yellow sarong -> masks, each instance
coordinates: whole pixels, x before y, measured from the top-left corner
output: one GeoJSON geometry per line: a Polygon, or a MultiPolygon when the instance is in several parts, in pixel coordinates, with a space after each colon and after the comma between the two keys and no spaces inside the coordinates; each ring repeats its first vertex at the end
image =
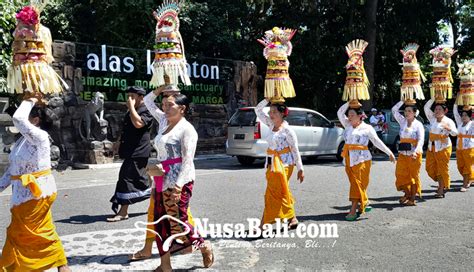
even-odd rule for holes
{"type": "Polygon", "coordinates": [[[434,153],[434,144],[432,150],[428,150],[426,154],[426,170],[428,174],[433,180],[437,182],[441,179],[444,181],[444,186],[446,190],[450,188],[449,162],[452,151],[452,147],[450,146],[443,150],[434,153]]]}
{"type": "Polygon", "coordinates": [[[345,160],[345,170],[347,175],[349,179],[350,184],[349,201],[356,201],[360,203],[360,209],[361,213],[365,213],[365,208],[368,202],[367,188],[369,183],[370,170],[371,166],[371,161],[366,161],[350,167],[350,160],[349,151],[354,150],[368,150],[368,146],[353,144],[345,144],[343,148],[342,156],[345,160]]]}
{"type": "Polygon", "coordinates": [[[360,203],[360,209],[361,213],[365,213],[365,207],[367,206],[368,200],[367,190],[369,182],[370,170],[372,161],[369,160],[358,164],[351,167],[346,164],[345,168],[350,184],[349,201],[356,201],[360,203]]]}
{"type": "Polygon", "coordinates": [[[464,177],[468,176],[470,180],[474,180],[474,148],[469,148],[471,149],[465,149],[459,150],[459,149],[456,151],[457,167],[461,175],[464,177]]]}
{"type": "Polygon", "coordinates": [[[30,200],[11,209],[12,217],[11,223],[7,230],[7,235],[0,262],[0,267],[8,271],[41,271],[60,266],[66,265],[67,261],[61,241],[55,229],[53,222],[51,211],[51,206],[56,198],[56,194],[45,198],[30,200]]]}
{"type": "Polygon", "coordinates": [[[267,168],[266,174],[267,184],[265,196],[265,205],[263,217],[263,224],[270,224],[274,223],[276,218],[285,219],[291,219],[295,217],[294,204],[294,199],[289,189],[289,181],[293,171],[294,167],[293,165],[285,167],[279,155],[291,152],[288,147],[280,151],[268,149],[267,152],[269,155],[273,155],[272,165],[267,168]]]}
{"type": "Polygon", "coordinates": [[[400,153],[397,160],[396,169],[396,187],[398,191],[411,192],[412,186],[415,186],[417,194],[421,197],[421,188],[420,171],[422,163],[422,154],[417,154],[416,160],[411,156],[404,155],[400,153]]]}

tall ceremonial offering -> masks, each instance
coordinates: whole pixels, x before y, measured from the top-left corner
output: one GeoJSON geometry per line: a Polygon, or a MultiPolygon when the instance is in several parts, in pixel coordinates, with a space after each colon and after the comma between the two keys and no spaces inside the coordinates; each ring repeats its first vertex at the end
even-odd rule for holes
{"type": "Polygon", "coordinates": [[[368,44],[369,43],[361,39],[357,39],[350,42],[346,47],[346,52],[349,58],[348,62],[345,67],[347,71],[347,73],[342,100],[349,101],[349,106],[352,108],[360,108],[361,106],[358,100],[369,100],[370,98],[368,87],[369,87],[369,81],[364,68],[363,54],[368,44]]]}
{"type": "Polygon", "coordinates": [[[180,22],[178,16],[180,8],[180,0],[165,0],[158,10],[152,13],[157,21],[155,43],[155,58],[153,64],[153,75],[150,83],[153,86],[160,86],[166,84],[172,84],[176,85],[179,83],[179,79],[186,85],[192,85],[187,71],[184,44],[179,30],[180,22]],[[169,79],[169,82],[165,79],[166,75],[169,79]]]}
{"type": "Polygon", "coordinates": [[[8,91],[11,93],[22,94],[26,97],[36,96],[41,97],[48,94],[59,93],[63,92],[63,87],[68,88],[66,84],[54,70],[50,65],[54,59],[52,55],[52,37],[49,29],[40,23],[40,14],[49,1],[43,0],[33,0],[29,6],[25,6],[16,14],[17,24],[13,34],[14,38],[12,46],[13,50],[13,60],[12,65],[8,68],[7,81],[8,91]]]}
{"type": "Polygon", "coordinates": [[[474,103],[474,59],[470,59],[472,60],[467,60],[460,64],[458,63],[459,70],[458,75],[460,79],[460,90],[457,99],[456,103],[459,105],[463,105],[465,110],[473,109],[474,103]]]}
{"type": "Polygon", "coordinates": [[[292,52],[292,45],[291,40],[296,32],[296,30],[276,27],[271,30],[266,31],[264,36],[262,39],[258,39],[258,42],[265,46],[263,53],[264,57],[268,60],[266,75],[265,80],[264,96],[271,99],[269,100],[273,103],[281,103],[285,101],[285,98],[289,98],[297,96],[291,79],[289,75],[289,65],[288,56],[290,56],[292,52]]]}
{"type": "Polygon", "coordinates": [[[446,103],[446,100],[452,98],[452,86],[453,80],[451,70],[451,58],[456,51],[449,47],[437,47],[429,51],[433,58],[433,71],[432,82],[430,86],[431,97],[435,99],[436,103],[446,103]]]}
{"type": "Polygon", "coordinates": [[[422,81],[426,81],[426,79],[421,71],[419,63],[417,62],[416,53],[419,47],[419,45],[415,43],[408,43],[404,48],[400,50],[403,56],[402,71],[401,100],[405,102],[405,105],[416,105],[416,99],[421,100],[425,99],[421,85],[422,81]]]}

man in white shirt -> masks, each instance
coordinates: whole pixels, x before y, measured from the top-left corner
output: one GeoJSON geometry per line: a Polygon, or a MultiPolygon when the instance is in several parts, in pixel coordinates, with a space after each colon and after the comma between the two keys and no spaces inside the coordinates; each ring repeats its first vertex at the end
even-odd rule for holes
{"type": "Polygon", "coordinates": [[[373,108],[372,107],[371,112],[372,114],[369,120],[370,123],[372,127],[374,127],[378,137],[381,139],[382,133],[383,128],[382,127],[383,121],[377,113],[378,113],[377,109],[373,108]]]}

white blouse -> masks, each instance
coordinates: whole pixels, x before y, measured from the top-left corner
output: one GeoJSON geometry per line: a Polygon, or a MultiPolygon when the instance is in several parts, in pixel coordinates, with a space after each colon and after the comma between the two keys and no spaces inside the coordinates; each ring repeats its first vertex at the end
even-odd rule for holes
{"type": "Polygon", "coordinates": [[[410,127],[408,127],[408,122],[404,116],[399,113],[399,108],[400,109],[404,102],[400,100],[392,109],[392,113],[394,117],[400,126],[400,133],[399,131],[400,138],[411,138],[417,140],[417,145],[412,147],[412,151],[400,151],[400,153],[404,155],[409,156],[413,155],[415,152],[421,154],[423,153],[423,147],[425,135],[425,132],[423,124],[415,118],[410,127]]]}
{"type": "MultiPolygon", "coordinates": [[[[445,116],[442,118],[441,122],[438,122],[433,111],[431,109],[432,104],[434,103],[434,99],[430,99],[425,105],[424,108],[425,114],[428,119],[430,123],[430,132],[436,134],[456,136],[458,132],[457,131],[454,121],[449,118],[445,116]],[[447,124],[451,130],[450,132],[443,128],[444,124],[447,124]]],[[[452,146],[451,140],[448,136],[447,141],[438,141],[440,140],[434,142],[435,146],[435,152],[441,151],[451,146],[452,146]]],[[[429,141],[428,150],[431,151],[432,145],[432,141],[429,141]]]]}
{"type": "MultiPolygon", "coordinates": [[[[472,120],[470,121],[465,125],[463,125],[463,123],[458,111],[458,105],[455,104],[453,110],[454,115],[458,128],[458,132],[459,134],[470,135],[474,135],[474,124],[472,120]]],[[[474,148],[474,138],[464,138],[463,141],[463,148],[461,149],[469,149],[474,148]]],[[[457,140],[458,142],[458,149],[460,146],[460,140],[459,136],[457,140]]]]}
{"type": "MultiPolygon", "coordinates": [[[[0,192],[4,191],[11,183],[12,189],[11,205],[15,206],[36,198],[32,194],[29,188],[22,186],[21,180],[11,180],[11,176],[19,176],[49,169],[51,168],[50,149],[50,143],[48,133],[35,126],[29,122],[29,115],[34,105],[32,101],[23,101],[13,116],[13,123],[22,135],[15,143],[9,155],[9,165],[5,172],[0,180],[0,192]]],[[[41,196],[36,199],[44,198],[52,195],[57,192],[55,180],[52,175],[48,175],[37,178],[36,181],[42,192],[41,196]]]]}
{"type": "MultiPolygon", "coordinates": [[[[298,171],[303,170],[303,166],[301,156],[299,151],[297,137],[295,132],[294,132],[286,121],[284,121],[280,130],[276,132],[273,131],[274,125],[271,119],[268,114],[262,110],[268,105],[269,101],[267,99],[263,99],[256,107],[255,110],[256,116],[260,119],[262,123],[269,127],[270,131],[269,135],[265,139],[269,145],[269,149],[280,151],[288,147],[290,148],[290,153],[281,154],[280,156],[282,161],[285,166],[296,165],[298,171]]],[[[266,159],[265,168],[268,167],[266,159]]],[[[269,157],[268,153],[266,157],[269,157]]],[[[271,156],[273,161],[273,154],[272,156],[271,156]]]]}
{"type": "MultiPolygon", "coordinates": [[[[345,129],[344,134],[345,144],[352,144],[359,145],[368,146],[370,140],[374,145],[376,147],[389,156],[394,156],[388,147],[379,139],[375,130],[372,126],[363,122],[358,126],[354,128],[345,114],[349,107],[349,103],[347,102],[340,107],[337,113],[339,120],[345,129]]],[[[369,150],[349,150],[350,167],[371,160],[372,158],[371,154],[369,150]]],[[[345,160],[343,160],[345,166],[345,160]]]]}
{"type": "Polygon", "coordinates": [[[181,187],[186,184],[195,180],[195,173],[194,158],[198,139],[198,135],[193,125],[183,118],[168,133],[164,134],[164,133],[168,128],[168,122],[165,113],[158,108],[154,102],[156,95],[151,91],[144,99],[145,105],[154,118],[158,121],[159,125],[158,133],[154,140],[154,146],[157,152],[157,159],[162,162],[168,160],[178,158],[182,158],[182,162],[176,164],[170,165],[170,171],[166,173],[164,179],[163,190],[172,188],[176,185],[181,187]]]}

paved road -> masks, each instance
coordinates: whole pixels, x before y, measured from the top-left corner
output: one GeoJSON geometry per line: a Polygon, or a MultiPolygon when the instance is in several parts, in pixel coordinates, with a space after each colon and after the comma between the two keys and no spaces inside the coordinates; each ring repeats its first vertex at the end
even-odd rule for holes
{"type": "MultiPolygon", "coordinates": [[[[398,204],[399,193],[394,188],[394,165],[382,159],[373,162],[369,195],[374,210],[356,222],[345,222],[344,217],[349,207],[348,196],[349,184],[341,164],[330,159],[320,159],[312,162],[305,162],[306,180],[303,184],[297,184],[294,176],[290,185],[296,200],[296,211],[301,222],[306,226],[318,224],[335,223],[338,228],[338,238],[277,238],[258,240],[228,239],[212,239],[216,255],[215,270],[232,270],[245,269],[254,271],[345,270],[472,270],[474,263],[474,215],[473,210],[474,188],[469,192],[460,194],[461,178],[452,159],[450,166],[454,189],[443,199],[434,199],[435,185],[422,170],[424,200],[415,207],[403,207],[398,204]]],[[[127,254],[141,247],[144,233],[134,228],[134,222],[146,219],[147,202],[131,206],[131,220],[115,223],[106,223],[104,219],[111,214],[109,199],[114,190],[118,169],[101,169],[97,170],[80,170],[55,173],[59,189],[58,198],[53,209],[54,218],[72,267],[76,271],[153,269],[159,265],[159,258],[131,264],[126,263],[127,254]]],[[[197,162],[197,179],[191,206],[195,218],[209,218],[209,223],[246,223],[247,218],[260,218],[263,208],[263,198],[265,187],[263,164],[243,168],[232,158],[197,162]]],[[[6,228],[10,220],[8,191],[0,194],[0,244],[4,244],[6,228]]],[[[172,257],[175,269],[201,268],[202,259],[199,253],[172,257]]]]}

